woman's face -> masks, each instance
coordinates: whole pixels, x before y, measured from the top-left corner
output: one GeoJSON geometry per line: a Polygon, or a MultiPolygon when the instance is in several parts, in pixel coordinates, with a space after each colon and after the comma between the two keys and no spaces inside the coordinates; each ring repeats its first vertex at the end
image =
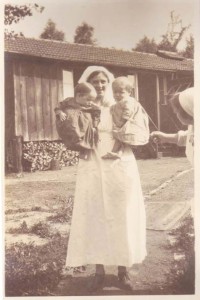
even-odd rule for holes
{"type": "Polygon", "coordinates": [[[97,93],[97,98],[102,99],[104,97],[105,93],[105,92],[107,88],[108,83],[109,83],[107,78],[103,73],[99,73],[99,74],[94,76],[94,77],[91,78],[89,82],[93,85],[97,93]]]}

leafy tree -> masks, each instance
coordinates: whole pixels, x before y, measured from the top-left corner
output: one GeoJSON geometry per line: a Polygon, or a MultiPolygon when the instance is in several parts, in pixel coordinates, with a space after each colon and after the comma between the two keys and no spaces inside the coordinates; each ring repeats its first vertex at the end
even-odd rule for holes
{"type": "Polygon", "coordinates": [[[160,43],[158,45],[158,49],[161,50],[170,51],[175,52],[176,51],[176,47],[168,38],[167,34],[163,35],[162,34],[162,39],[160,43]]]}
{"type": "Polygon", "coordinates": [[[155,53],[157,50],[157,45],[154,39],[150,39],[146,36],[144,36],[143,39],[142,39],[137,43],[136,47],[131,50],[142,52],[151,53],[155,53]]]}
{"type": "MultiPolygon", "coordinates": [[[[136,46],[133,50],[140,51],[140,52],[155,53],[157,49],[158,50],[162,50],[174,52],[177,52],[177,47],[179,43],[182,39],[184,34],[190,26],[191,25],[185,26],[182,25],[182,20],[179,16],[174,14],[173,10],[170,14],[170,21],[168,24],[168,28],[166,33],[162,35],[162,39],[161,39],[160,43],[156,43],[153,38],[151,41],[148,37],[144,36],[144,38],[140,40],[136,46]]],[[[185,55],[191,55],[189,52],[190,47],[192,47],[192,41],[188,41],[188,54],[185,55]]]]}
{"type": "Polygon", "coordinates": [[[177,51],[177,47],[179,43],[182,39],[184,34],[188,29],[190,27],[190,23],[188,26],[183,26],[182,24],[182,20],[179,15],[175,15],[173,10],[172,12],[171,10],[170,17],[170,21],[168,24],[168,29],[166,33],[167,34],[162,35],[162,39],[160,43],[158,44],[158,48],[159,50],[174,51],[174,52],[177,51]]]}
{"type": "MultiPolygon", "coordinates": [[[[34,10],[41,13],[44,9],[44,7],[37,4],[19,5],[14,5],[6,4],[4,8],[4,24],[7,26],[8,26],[14,23],[18,23],[19,21],[23,19],[27,16],[32,16],[34,10]]],[[[6,38],[19,36],[23,36],[23,34],[22,33],[18,34],[13,31],[11,31],[7,28],[5,30],[5,36],[6,38]]]]}
{"type": "Polygon", "coordinates": [[[65,35],[63,31],[60,31],[56,29],[56,24],[50,19],[49,19],[45,28],[43,32],[41,33],[40,38],[44,39],[55,40],[64,41],[65,39],[65,35]]]}
{"type": "Polygon", "coordinates": [[[194,38],[191,34],[189,38],[189,39],[186,40],[186,47],[184,51],[182,52],[183,56],[187,58],[192,58],[193,60],[194,56],[194,38]]]}
{"type": "Polygon", "coordinates": [[[78,26],[75,32],[74,40],[74,44],[75,43],[83,44],[96,45],[96,39],[93,37],[94,33],[94,28],[85,22],[84,22],[79,26],[78,26]]]}
{"type": "Polygon", "coordinates": [[[20,5],[14,5],[6,4],[5,7],[4,24],[6,25],[10,25],[14,22],[15,23],[17,23],[22,19],[27,16],[32,16],[33,14],[33,10],[35,10],[39,12],[42,12],[44,9],[44,7],[40,6],[37,4],[20,5]]]}

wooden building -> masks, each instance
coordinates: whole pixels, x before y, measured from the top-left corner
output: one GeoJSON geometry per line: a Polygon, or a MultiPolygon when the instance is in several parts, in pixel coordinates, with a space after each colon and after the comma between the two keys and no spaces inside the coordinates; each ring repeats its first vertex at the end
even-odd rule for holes
{"type": "Polygon", "coordinates": [[[8,39],[5,42],[5,146],[16,136],[22,136],[24,141],[51,141],[58,140],[58,136],[56,131],[54,109],[58,102],[64,98],[73,95],[73,89],[85,68],[91,65],[97,65],[104,66],[112,72],[115,77],[120,76],[128,76],[132,82],[135,93],[135,97],[143,104],[151,119],[150,125],[151,129],[158,128],[165,131],[177,130],[180,124],[175,118],[171,121],[172,114],[167,104],[168,96],[178,90],[179,91],[193,85],[193,60],[184,58],[172,53],[161,51],[156,54],[151,54],[132,51],[126,51],[87,45],[73,44],[65,42],[27,38],[22,38],[8,39]]]}

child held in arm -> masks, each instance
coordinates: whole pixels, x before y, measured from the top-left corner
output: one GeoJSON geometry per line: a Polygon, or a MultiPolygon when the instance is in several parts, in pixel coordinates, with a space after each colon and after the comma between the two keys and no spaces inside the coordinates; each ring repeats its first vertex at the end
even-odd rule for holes
{"type": "Polygon", "coordinates": [[[116,102],[115,104],[111,106],[111,112],[113,123],[113,137],[115,138],[115,142],[112,151],[103,156],[102,158],[107,159],[113,159],[120,158],[124,150],[125,145],[130,145],[134,146],[147,144],[149,140],[149,135],[148,116],[144,109],[138,101],[131,96],[133,88],[131,83],[127,77],[122,76],[115,79],[112,84],[113,96],[116,102]]]}
{"type": "Polygon", "coordinates": [[[87,159],[90,152],[97,146],[98,140],[98,125],[100,121],[100,108],[95,102],[97,94],[93,86],[89,83],[79,83],[75,88],[74,92],[75,96],[67,98],[59,103],[59,107],[55,108],[56,120],[56,125],[58,133],[63,142],[69,150],[80,151],[79,158],[83,159],[87,159]]]}

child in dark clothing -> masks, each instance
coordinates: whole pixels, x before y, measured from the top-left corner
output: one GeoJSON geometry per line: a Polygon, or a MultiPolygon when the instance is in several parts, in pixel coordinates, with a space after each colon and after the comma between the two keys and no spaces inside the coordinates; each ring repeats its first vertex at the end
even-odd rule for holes
{"type": "Polygon", "coordinates": [[[59,103],[59,107],[55,108],[56,117],[56,122],[57,130],[59,135],[63,141],[67,148],[76,151],[80,151],[79,158],[86,159],[90,151],[96,147],[98,142],[98,131],[97,127],[100,121],[100,108],[94,102],[96,98],[96,91],[93,86],[89,83],[79,83],[75,88],[75,96],[66,99],[59,103]]]}

